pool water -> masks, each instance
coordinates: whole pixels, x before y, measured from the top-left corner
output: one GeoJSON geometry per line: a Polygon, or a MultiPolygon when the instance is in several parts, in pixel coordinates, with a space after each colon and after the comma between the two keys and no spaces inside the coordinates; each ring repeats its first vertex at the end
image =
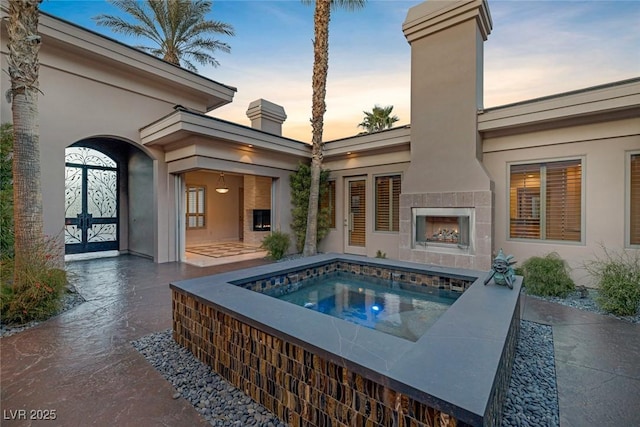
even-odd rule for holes
{"type": "Polygon", "coordinates": [[[302,288],[278,298],[331,316],[415,342],[420,338],[455,301],[461,293],[444,290],[369,278],[364,279],[357,276],[343,273],[333,273],[303,283],[302,288]]]}

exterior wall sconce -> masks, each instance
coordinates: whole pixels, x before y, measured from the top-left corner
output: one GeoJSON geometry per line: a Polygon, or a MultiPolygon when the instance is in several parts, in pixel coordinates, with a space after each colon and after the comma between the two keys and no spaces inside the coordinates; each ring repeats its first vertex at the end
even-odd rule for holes
{"type": "Polygon", "coordinates": [[[215,191],[222,194],[229,192],[229,188],[226,185],[223,172],[221,172],[216,186],[215,191]]]}

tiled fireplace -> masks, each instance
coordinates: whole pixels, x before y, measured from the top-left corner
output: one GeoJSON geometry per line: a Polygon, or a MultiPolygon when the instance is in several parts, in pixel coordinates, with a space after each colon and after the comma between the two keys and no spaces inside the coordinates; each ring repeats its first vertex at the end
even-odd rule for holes
{"type": "Polygon", "coordinates": [[[466,192],[429,193],[419,194],[401,194],[400,199],[400,259],[410,261],[455,267],[488,270],[491,264],[492,249],[491,245],[492,225],[492,191],[473,191],[466,192]]]}
{"type": "Polygon", "coordinates": [[[435,247],[448,248],[454,250],[473,251],[473,243],[475,219],[475,210],[472,208],[412,208],[412,233],[413,237],[412,248],[422,247],[426,248],[430,246],[435,247]]]}

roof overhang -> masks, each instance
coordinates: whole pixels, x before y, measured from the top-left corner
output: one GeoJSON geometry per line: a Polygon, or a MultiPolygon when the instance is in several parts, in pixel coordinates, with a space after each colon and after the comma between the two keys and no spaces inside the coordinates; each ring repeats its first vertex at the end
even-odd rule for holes
{"type": "Polygon", "coordinates": [[[478,112],[478,130],[486,137],[500,136],[598,122],[640,117],[640,78],[636,78],[580,90],[532,100],[478,112]]]}
{"type": "Polygon", "coordinates": [[[353,155],[366,155],[379,154],[385,152],[393,152],[410,149],[410,140],[411,134],[409,125],[408,125],[368,134],[364,134],[342,139],[326,142],[324,149],[324,157],[327,161],[353,155]]]}
{"type": "Polygon", "coordinates": [[[220,141],[238,145],[250,146],[254,149],[270,151],[298,157],[309,158],[311,151],[310,145],[303,142],[271,134],[255,129],[205,115],[183,110],[177,110],[169,115],[140,129],[141,144],[158,148],[162,147],[166,152],[180,146],[191,137],[195,136],[202,140],[220,141]]]}

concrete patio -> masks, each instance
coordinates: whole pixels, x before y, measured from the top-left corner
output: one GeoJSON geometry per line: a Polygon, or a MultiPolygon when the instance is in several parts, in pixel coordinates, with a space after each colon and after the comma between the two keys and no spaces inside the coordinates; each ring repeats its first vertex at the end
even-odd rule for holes
{"type": "MultiPolygon", "coordinates": [[[[73,426],[141,426],[190,426],[207,424],[185,399],[173,399],[174,390],[131,345],[129,341],[169,328],[171,324],[171,302],[168,282],[265,264],[262,259],[204,268],[177,263],[157,264],[145,259],[129,256],[70,262],[67,267],[74,276],[74,283],[87,302],[31,329],[0,340],[2,426],[56,425],[73,426]],[[40,410],[55,410],[56,421],[37,421],[14,419],[19,410],[40,410]]],[[[640,326],[563,306],[525,297],[522,305],[524,319],[553,325],[561,426],[589,426],[640,425],[640,336],[640,326]]]]}

